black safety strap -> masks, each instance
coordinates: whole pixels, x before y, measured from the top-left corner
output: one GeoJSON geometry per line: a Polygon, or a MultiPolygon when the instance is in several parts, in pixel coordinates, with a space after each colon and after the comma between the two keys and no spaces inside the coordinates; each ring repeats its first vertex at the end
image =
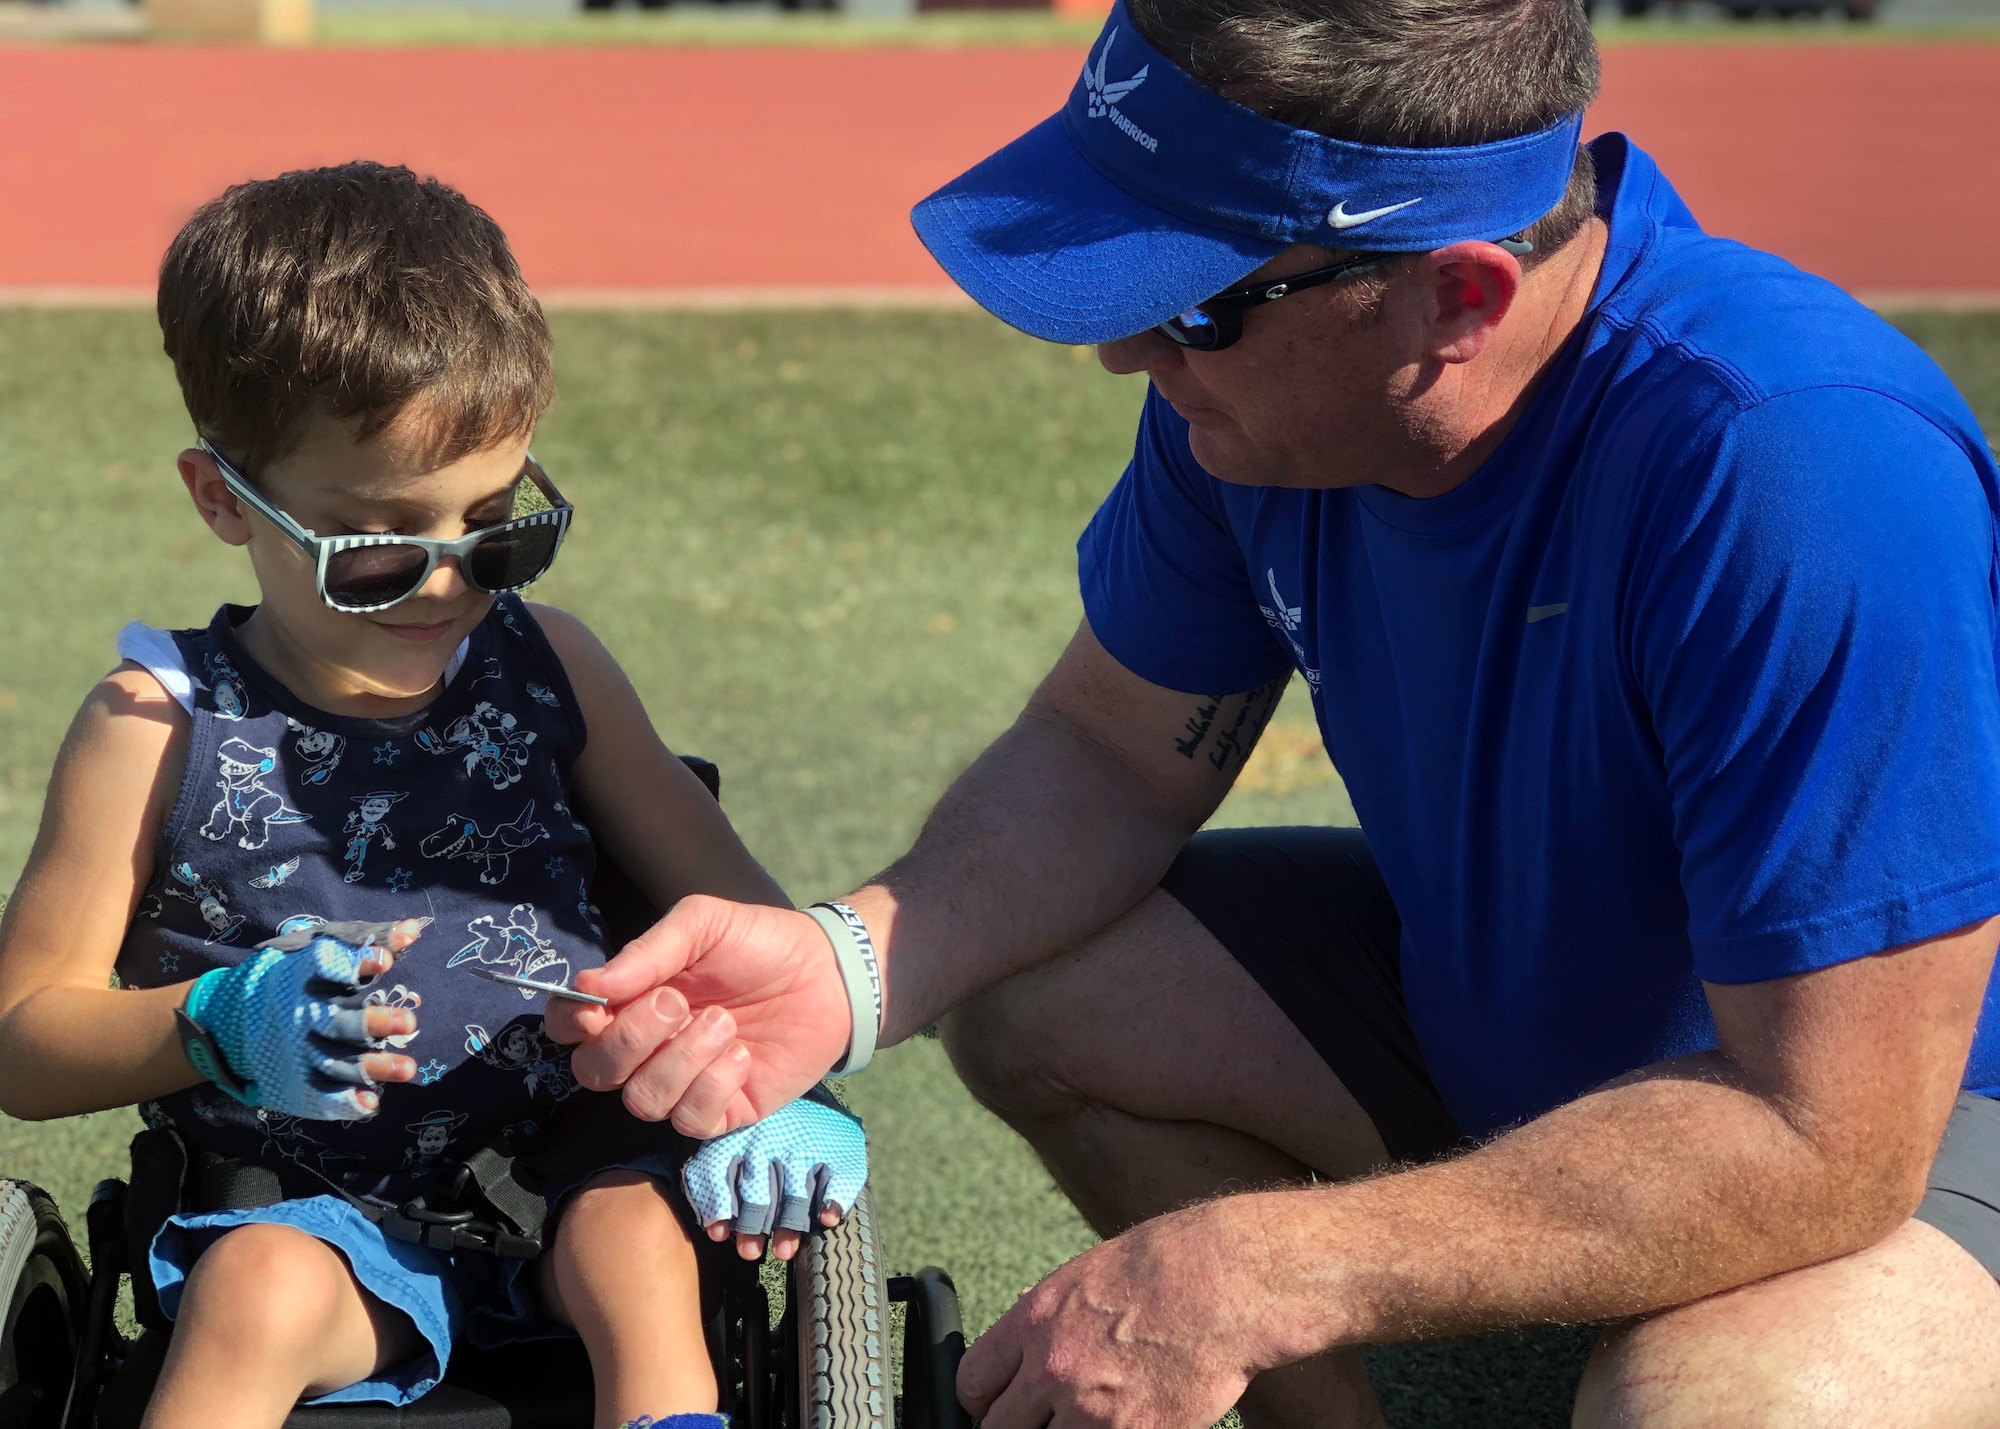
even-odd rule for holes
{"type": "Polygon", "coordinates": [[[524,1186],[516,1174],[516,1158],[502,1154],[495,1146],[486,1145],[465,1158],[463,1164],[484,1199],[512,1224],[514,1231],[523,1236],[538,1238],[546,1215],[546,1200],[539,1190],[524,1186]]]}

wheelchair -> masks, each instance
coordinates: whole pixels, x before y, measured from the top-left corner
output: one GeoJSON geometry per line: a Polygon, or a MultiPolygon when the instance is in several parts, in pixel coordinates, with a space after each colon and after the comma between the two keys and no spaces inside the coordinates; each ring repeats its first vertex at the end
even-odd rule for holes
{"type": "MultiPolygon", "coordinates": [[[[698,1234],[703,1320],[723,1410],[738,1429],[972,1429],[953,1392],[964,1342],[955,1287],[947,1273],[933,1266],[903,1277],[885,1275],[873,1197],[866,1189],[838,1227],[813,1229],[782,1273],[783,1307],[773,1320],[769,1278],[761,1266],[698,1234]],[[892,1375],[893,1304],[905,1306],[900,1393],[892,1375]]],[[[0,1429],[137,1429],[163,1361],[171,1329],[152,1291],[145,1252],[165,1216],[179,1205],[202,1203],[200,1165],[162,1155],[161,1131],[136,1136],[130,1178],[99,1181],[85,1215],[87,1268],[53,1199],[33,1184],[0,1178],[0,1429]],[[129,1280],[141,1334],[128,1342],[114,1323],[122,1280],[129,1280]]],[[[590,1429],[592,1374],[580,1341],[554,1338],[485,1352],[457,1345],[444,1381],[411,1405],[347,1404],[296,1407],[285,1429],[590,1429]]],[[[617,946],[654,921],[654,910],[608,858],[592,893],[617,946]]],[[[451,1245],[463,1228],[442,1217],[431,1244],[451,1245]]],[[[715,794],[719,775],[708,762],[687,761],[715,794]]]]}

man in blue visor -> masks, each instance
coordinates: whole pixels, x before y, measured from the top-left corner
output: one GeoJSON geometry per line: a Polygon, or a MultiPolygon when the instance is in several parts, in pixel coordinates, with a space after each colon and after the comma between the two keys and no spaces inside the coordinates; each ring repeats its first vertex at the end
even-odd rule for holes
{"type": "MultiPolygon", "coordinates": [[[[1827,283],[1701,229],[1656,165],[1620,135],[1578,147],[1597,57],[1577,0],[1120,0],[1062,111],[918,206],[916,228],[947,271],[998,317],[1151,380],[1131,464],[1079,542],[1085,623],[1018,721],[954,785],[907,856],[870,885],[808,915],[689,900],[594,983],[620,1010],[569,1012],[578,1074],[696,1132],[772,1109],[828,1070],[938,1021],[966,1083],[1030,1141],[1106,1242],[1053,1273],[972,1346],[958,1388],[987,1426],[1204,1426],[1239,1398],[1250,1426],[1377,1425],[1359,1346],[1546,1321],[1606,1323],[1575,1421],[1584,1425],[1969,1425],[2000,1419],[2000,1017],[1986,995],[2000,909],[2000,730],[1994,462],[1967,407],[1922,353],[1827,283]],[[1224,797],[1288,681],[1302,684],[1363,827],[1197,831],[1224,797]]],[[[1912,196],[1883,195],[1883,222],[1922,223],[1912,196]]]]}

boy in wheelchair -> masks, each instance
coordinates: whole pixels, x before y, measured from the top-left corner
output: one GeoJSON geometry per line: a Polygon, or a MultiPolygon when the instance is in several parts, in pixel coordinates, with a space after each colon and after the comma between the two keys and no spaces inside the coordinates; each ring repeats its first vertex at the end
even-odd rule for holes
{"type": "MultiPolygon", "coordinates": [[[[118,668],[85,699],[53,773],[39,839],[0,927],[0,1108],[37,1119],[129,1105],[194,1149],[207,1172],[266,1189],[174,1214],[143,1256],[174,1331],[146,1424],[276,1427],[297,1402],[412,1401],[439,1381],[459,1339],[487,1348],[574,1331],[588,1349],[599,1426],[721,1424],[676,1171],[710,1237],[789,1257],[812,1219],[832,1226],[859,1195],[867,1167],[858,1123],[809,1100],[696,1149],[577,1086],[565,1049],[541,1035],[543,1002],[607,956],[606,926],[592,892],[601,847],[655,908],[695,891],[783,904],[697,777],[664,747],[619,666],[578,620],[514,595],[554,561],[572,510],[527,450],[553,389],[548,331],[496,225],[455,191],[397,169],[357,163],[235,187],[196,213],[168,251],[158,295],[162,331],[200,440],[178,465],[197,510],[220,539],[247,549],[262,597],[254,609],[225,605],[205,630],[125,629],[118,668]],[[561,1135],[565,1109],[591,1103],[625,1118],[621,1133],[569,1146],[568,1174],[523,1183],[509,1169],[561,1135]]],[[[726,1014],[675,1006],[704,1059],[734,1036],[726,1014]]],[[[721,1132],[731,1109],[719,1094],[683,1130],[721,1132]]]]}

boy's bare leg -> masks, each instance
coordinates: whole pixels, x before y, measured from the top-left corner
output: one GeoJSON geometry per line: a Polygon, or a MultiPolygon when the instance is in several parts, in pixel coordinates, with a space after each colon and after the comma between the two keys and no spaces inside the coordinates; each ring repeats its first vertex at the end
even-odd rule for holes
{"type": "Polygon", "coordinates": [[[288,1226],[252,1224],[227,1232],[198,1259],[188,1279],[166,1360],[142,1425],[150,1429],[277,1429],[299,1399],[343,1388],[418,1353],[422,1341],[410,1319],[361,1289],[342,1254],[318,1239],[288,1226]]]}
{"type": "Polygon", "coordinates": [[[565,1206],[553,1244],[537,1266],[543,1310],[553,1319],[577,1330],[589,1353],[595,1386],[597,1429],[611,1429],[639,1416],[715,1411],[717,1390],[701,1324],[698,1272],[693,1245],[668,1199],[670,1191],[659,1181],[640,1172],[613,1170],[594,1175],[565,1206]]]}

